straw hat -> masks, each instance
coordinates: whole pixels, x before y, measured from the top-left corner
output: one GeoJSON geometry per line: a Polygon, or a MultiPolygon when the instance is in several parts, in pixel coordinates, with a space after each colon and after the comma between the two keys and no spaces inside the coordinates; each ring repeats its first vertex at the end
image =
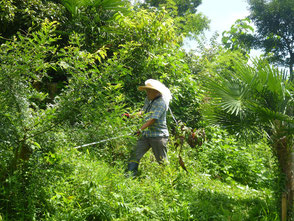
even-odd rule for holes
{"type": "Polygon", "coordinates": [[[169,103],[172,98],[171,92],[170,91],[164,84],[157,80],[151,79],[149,79],[145,81],[145,86],[140,86],[139,85],[138,90],[142,91],[148,89],[152,89],[157,91],[160,92],[166,104],[167,108],[168,108],[169,103]]]}

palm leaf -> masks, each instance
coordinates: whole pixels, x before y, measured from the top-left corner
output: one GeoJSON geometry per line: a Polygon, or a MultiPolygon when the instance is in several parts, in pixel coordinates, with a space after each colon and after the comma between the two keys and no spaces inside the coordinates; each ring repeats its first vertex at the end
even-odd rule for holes
{"type": "Polygon", "coordinates": [[[249,127],[252,123],[252,127],[269,125],[275,120],[283,122],[288,125],[288,129],[292,128],[294,123],[293,114],[293,86],[285,81],[285,74],[277,69],[262,61],[256,61],[253,67],[243,63],[236,61],[233,72],[228,76],[223,76],[219,73],[217,80],[208,80],[206,86],[208,87],[210,94],[213,99],[213,110],[205,111],[205,118],[212,123],[219,123],[228,127],[235,128],[249,127]]]}
{"type": "Polygon", "coordinates": [[[248,90],[245,85],[239,84],[241,83],[234,79],[228,80],[222,76],[218,81],[215,81],[209,80],[207,84],[213,97],[217,99],[222,109],[234,115],[239,115],[241,116],[243,111],[244,111],[245,106],[243,105],[244,103],[244,99],[246,96],[248,92],[248,90]]]}
{"type": "Polygon", "coordinates": [[[269,121],[269,122],[274,120],[278,120],[287,123],[294,124],[294,117],[289,115],[282,112],[280,112],[274,111],[266,107],[260,106],[259,104],[255,103],[250,103],[251,109],[253,111],[258,114],[261,119],[263,119],[263,121],[269,121]]]}

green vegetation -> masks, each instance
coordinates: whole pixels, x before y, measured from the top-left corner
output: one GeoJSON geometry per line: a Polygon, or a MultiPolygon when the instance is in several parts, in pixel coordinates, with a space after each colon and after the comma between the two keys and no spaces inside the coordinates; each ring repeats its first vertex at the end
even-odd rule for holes
{"type": "MultiPolygon", "coordinates": [[[[126,178],[124,172],[125,168],[124,161],[119,158],[128,154],[128,148],[116,140],[104,147],[96,147],[81,151],[74,150],[65,141],[65,135],[59,134],[60,140],[56,140],[60,147],[54,154],[50,152],[37,159],[32,159],[27,165],[27,170],[25,174],[20,171],[5,182],[10,188],[4,189],[5,198],[10,200],[3,204],[3,219],[30,219],[35,218],[47,220],[230,220],[279,220],[276,206],[275,193],[277,182],[274,171],[277,170],[269,148],[264,144],[254,145],[247,148],[236,143],[235,138],[226,139],[228,134],[217,129],[211,129],[209,140],[200,150],[196,151],[185,146],[183,157],[189,173],[185,172],[178,164],[178,151],[171,143],[169,151],[169,164],[164,167],[158,166],[152,154],[146,154],[140,167],[141,173],[137,179],[126,178]],[[26,183],[26,190],[20,188],[26,183]]],[[[131,145],[131,139],[127,145],[131,145]]],[[[42,151],[38,151],[40,156],[42,151]]]]}
{"type": "MultiPolygon", "coordinates": [[[[0,62],[0,220],[249,220],[281,220],[281,194],[288,190],[288,216],[290,221],[293,192],[290,185],[293,143],[293,84],[288,75],[269,64],[271,60],[261,59],[248,67],[248,54],[251,48],[241,37],[243,28],[253,31],[245,21],[239,21],[224,38],[224,46],[212,41],[210,49],[199,45],[200,54],[187,53],[181,49],[184,37],[196,38],[208,25],[207,19],[195,10],[202,1],[147,1],[143,4],[133,4],[127,1],[114,0],[104,1],[40,1],[36,0],[20,1],[2,0],[0,7],[0,62]],[[129,177],[125,171],[130,152],[137,138],[132,135],[138,128],[142,119],[126,119],[121,116],[126,112],[134,113],[142,107],[143,93],[138,93],[137,87],[149,78],[158,79],[170,88],[174,98],[170,105],[178,124],[168,114],[168,126],[171,132],[168,155],[170,161],[164,166],[157,164],[152,154],[148,153],[141,161],[137,178],[129,177]],[[74,148],[80,145],[107,140],[88,147],[74,148]]],[[[246,39],[252,40],[248,34],[246,39]]]]}

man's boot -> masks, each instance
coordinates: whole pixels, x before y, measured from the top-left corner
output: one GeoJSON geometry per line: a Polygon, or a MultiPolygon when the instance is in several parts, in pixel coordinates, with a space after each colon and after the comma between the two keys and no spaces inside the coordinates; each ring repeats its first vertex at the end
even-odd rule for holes
{"type": "Polygon", "coordinates": [[[138,168],[139,164],[135,162],[129,162],[128,165],[128,171],[131,171],[133,176],[136,176],[138,172],[138,168]]]}

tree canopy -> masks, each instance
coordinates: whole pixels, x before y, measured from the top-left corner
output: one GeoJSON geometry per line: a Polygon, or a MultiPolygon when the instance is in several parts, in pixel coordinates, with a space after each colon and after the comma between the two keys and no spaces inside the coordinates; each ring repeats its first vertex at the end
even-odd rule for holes
{"type": "Polygon", "coordinates": [[[294,2],[291,0],[272,0],[268,1],[264,0],[250,0],[248,1],[250,8],[250,16],[249,16],[254,23],[257,29],[257,33],[256,38],[258,41],[258,47],[264,49],[266,53],[271,55],[273,61],[280,63],[280,64],[288,66],[290,71],[291,79],[293,79],[294,49],[294,19],[293,21],[294,13],[294,2]]]}
{"type": "Polygon", "coordinates": [[[157,1],[151,0],[147,0],[143,4],[142,3],[143,7],[154,7],[159,8],[164,7],[170,14],[173,19],[174,17],[175,24],[179,31],[178,33],[183,35],[187,37],[194,38],[202,32],[203,30],[208,29],[208,25],[209,21],[208,18],[201,13],[197,13],[197,7],[201,4],[201,0],[165,0],[157,1]]]}

